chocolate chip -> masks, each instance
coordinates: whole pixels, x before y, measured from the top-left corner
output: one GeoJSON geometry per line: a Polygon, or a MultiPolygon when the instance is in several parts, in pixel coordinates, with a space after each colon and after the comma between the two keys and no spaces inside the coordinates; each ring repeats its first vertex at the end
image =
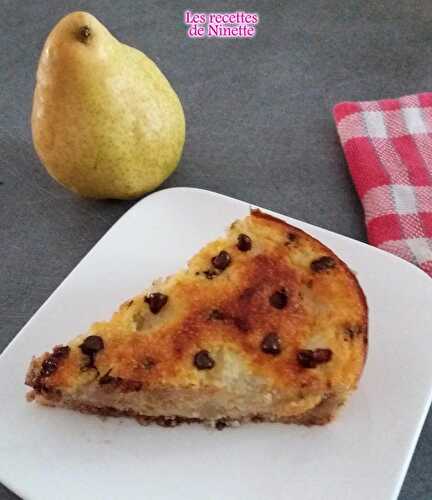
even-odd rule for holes
{"type": "Polygon", "coordinates": [[[42,364],[40,373],[38,377],[45,377],[49,376],[54,373],[57,369],[61,360],[69,355],[70,350],[70,346],[57,346],[53,348],[53,352],[42,364]]]}
{"type": "Polygon", "coordinates": [[[222,419],[220,419],[215,422],[215,428],[220,431],[227,427],[227,423],[222,419]]]}
{"type": "Polygon", "coordinates": [[[95,365],[95,357],[98,352],[104,348],[104,344],[103,340],[100,336],[92,335],[85,339],[83,343],[79,347],[83,354],[87,355],[88,357],[87,361],[85,365],[81,367],[81,371],[86,371],[90,369],[97,369],[95,365]]]}
{"type": "Polygon", "coordinates": [[[277,309],[281,309],[285,308],[288,302],[288,296],[286,291],[283,287],[281,289],[275,292],[270,296],[269,301],[272,306],[277,309]]]}
{"type": "Polygon", "coordinates": [[[51,356],[45,360],[42,364],[40,375],[43,377],[45,377],[50,375],[56,371],[58,367],[58,360],[54,357],[51,356]]]}
{"type": "Polygon", "coordinates": [[[287,241],[283,244],[286,246],[288,246],[295,242],[297,239],[297,235],[295,233],[289,232],[287,235],[287,241]]]}
{"type": "Polygon", "coordinates": [[[105,373],[101,378],[100,376],[99,383],[100,385],[104,385],[112,383],[115,379],[115,377],[112,377],[110,374],[112,370],[112,369],[113,368],[109,369],[107,373],[105,373]]]}
{"type": "Polygon", "coordinates": [[[261,343],[261,349],[263,352],[267,354],[276,355],[280,354],[281,350],[281,344],[279,336],[275,333],[273,332],[268,334],[263,338],[263,339],[261,343]]]}
{"type": "Polygon", "coordinates": [[[245,252],[251,250],[252,246],[252,242],[251,238],[247,235],[243,233],[240,233],[238,237],[237,242],[237,246],[240,251],[245,252]]]}
{"type": "Polygon", "coordinates": [[[168,300],[168,296],[164,294],[157,292],[153,293],[152,293],[145,297],[144,301],[149,305],[150,311],[154,314],[155,314],[159,313],[161,309],[165,306],[168,300]]]}
{"type": "Polygon", "coordinates": [[[325,363],[330,361],[332,357],[332,351],[329,349],[321,349],[309,350],[310,349],[299,350],[297,354],[297,360],[300,365],[305,368],[315,368],[319,364],[325,363]]]}
{"type": "Polygon", "coordinates": [[[329,256],[324,256],[311,262],[310,266],[312,270],[312,271],[317,272],[322,272],[321,271],[333,268],[336,264],[336,262],[334,258],[329,256]]]}
{"type": "Polygon", "coordinates": [[[215,364],[215,362],[211,357],[208,351],[206,350],[202,350],[195,354],[194,359],[194,364],[196,368],[200,370],[209,369],[213,368],[215,364]]]}
{"type": "Polygon", "coordinates": [[[217,309],[213,309],[210,313],[208,317],[208,319],[213,320],[224,320],[225,318],[225,317],[224,313],[217,309]]]}
{"type": "Polygon", "coordinates": [[[315,360],[318,364],[325,363],[330,361],[332,357],[332,351],[329,349],[323,348],[319,348],[314,350],[314,358],[315,360]]]}
{"type": "Polygon", "coordinates": [[[128,308],[132,306],[134,302],[135,301],[131,300],[128,302],[126,307],[128,308]]]}
{"type": "Polygon", "coordinates": [[[297,360],[300,365],[305,368],[314,368],[316,367],[316,363],[314,359],[313,351],[311,350],[300,350],[297,354],[297,360]]]}
{"type": "Polygon", "coordinates": [[[100,336],[92,335],[88,337],[84,340],[84,342],[78,347],[81,349],[82,353],[91,356],[93,356],[98,352],[104,348],[104,344],[103,340],[100,336]]]}
{"type": "Polygon", "coordinates": [[[231,258],[229,254],[229,253],[224,250],[222,250],[217,256],[213,257],[211,261],[214,267],[219,270],[224,270],[229,266],[231,262],[231,258]]]}

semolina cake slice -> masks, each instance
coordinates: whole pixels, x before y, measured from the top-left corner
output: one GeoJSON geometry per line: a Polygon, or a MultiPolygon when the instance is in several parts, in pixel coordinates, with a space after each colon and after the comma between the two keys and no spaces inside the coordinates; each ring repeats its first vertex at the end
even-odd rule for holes
{"type": "Polygon", "coordinates": [[[65,345],[55,346],[52,352],[32,359],[25,382],[32,388],[29,398],[45,405],[65,407],[80,411],[105,415],[124,415],[137,417],[141,422],[154,422],[170,427],[178,423],[200,421],[220,428],[246,421],[290,422],[309,425],[327,423],[356,387],[366,359],[368,314],[366,299],[354,274],[331,250],[303,231],[258,210],[252,210],[250,215],[233,223],[223,237],[208,244],[189,260],[188,267],[165,279],[156,281],[149,289],[122,304],[109,321],[97,322],[86,332],[65,345]]]}

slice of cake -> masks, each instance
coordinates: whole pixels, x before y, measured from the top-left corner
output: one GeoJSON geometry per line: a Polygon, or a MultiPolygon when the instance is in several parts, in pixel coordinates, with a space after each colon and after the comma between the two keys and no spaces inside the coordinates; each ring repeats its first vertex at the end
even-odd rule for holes
{"type": "Polygon", "coordinates": [[[219,428],[242,421],[269,421],[320,424],[328,422],[356,385],[363,369],[367,351],[367,303],[354,274],[331,250],[301,230],[254,209],[245,219],[234,222],[224,237],[208,244],[191,259],[187,268],[168,278],[155,282],[151,288],[121,305],[110,321],[94,323],[86,333],[64,346],[55,346],[52,352],[32,359],[25,383],[33,388],[29,398],[43,404],[105,415],[126,415],[171,426],[183,421],[203,421],[219,428]]]}

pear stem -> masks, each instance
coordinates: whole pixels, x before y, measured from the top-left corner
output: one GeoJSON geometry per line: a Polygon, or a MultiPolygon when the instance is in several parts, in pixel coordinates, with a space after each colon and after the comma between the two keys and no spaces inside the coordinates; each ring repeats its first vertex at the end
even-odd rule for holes
{"type": "Polygon", "coordinates": [[[87,26],[82,26],[79,30],[79,40],[83,43],[87,43],[87,42],[91,35],[91,31],[89,27],[87,26]]]}

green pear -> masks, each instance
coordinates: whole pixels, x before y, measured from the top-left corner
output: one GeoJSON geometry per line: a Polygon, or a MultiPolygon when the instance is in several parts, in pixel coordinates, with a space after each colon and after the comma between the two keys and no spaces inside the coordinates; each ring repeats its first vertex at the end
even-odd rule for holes
{"type": "Polygon", "coordinates": [[[120,42],[91,14],[84,12],[74,12],[61,19],[49,35],[43,48],[38,67],[31,122],[34,146],[40,159],[50,174],[65,187],[85,197],[94,198],[135,198],[158,187],[176,168],[181,156],[185,138],[185,122],[183,110],[178,97],[168,81],[153,61],[141,52],[120,42]]]}

